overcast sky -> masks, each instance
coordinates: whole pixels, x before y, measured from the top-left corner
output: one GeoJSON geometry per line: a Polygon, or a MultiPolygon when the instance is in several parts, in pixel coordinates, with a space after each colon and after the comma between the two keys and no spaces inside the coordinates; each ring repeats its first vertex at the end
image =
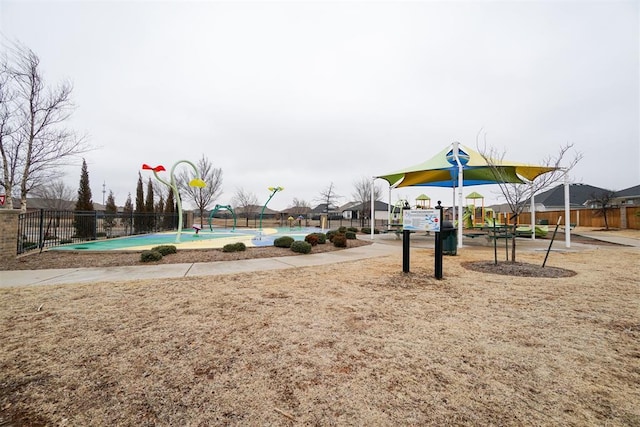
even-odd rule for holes
{"type": "MultiPolygon", "coordinates": [[[[261,202],[267,200],[270,185],[285,187],[268,206],[283,210],[295,197],[317,205],[320,192],[333,182],[342,202],[350,201],[356,180],[386,173],[427,160],[455,140],[475,149],[477,133],[483,128],[489,145],[505,152],[509,160],[537,163],[569,142],[585,156],[571,174],[571,180],[616,190],[640,184],[639,117],[639,1],[351,2],[123,2],[0,1],[0,31],[6,40],[22,42],[39,55],[45,79],[53,85],[66,78],[74,83],[73,97],[77,107],[69,126],[86,135],[96,149],[86,154],[94,202],[102,203],[102,184],[113,191],[120,206],[135,189],[141,163],[169,167],[182,158],[196,162],[203,154],[223,172],[223,195],[216,203],[228,204],[238,188],[254,193],[261,202]]],[[[422,193],[451,205],[452,191],[422,187],[394,190],[393,201],[400,197],[411,200],[422,193]]],[[[67,168],[65,182],[77,190],[81,159],[76,166],[67,168]]],[[[497,186],[464,189],[483,193],[488,201],[499,201],[497,186]]],[[[377,181],[387,195],[387,182],[377,181]]]]}

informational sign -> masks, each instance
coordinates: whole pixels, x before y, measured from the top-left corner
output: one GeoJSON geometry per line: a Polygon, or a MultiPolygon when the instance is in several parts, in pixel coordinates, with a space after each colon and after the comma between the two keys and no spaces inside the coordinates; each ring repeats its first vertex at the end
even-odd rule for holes
{"type": "Polygon", "coordinates": [[[413,231],[427,231],[440,232],[440,210],[436,209],[418,209],[414,210],[403,210],[403,229],[413,231]]]}

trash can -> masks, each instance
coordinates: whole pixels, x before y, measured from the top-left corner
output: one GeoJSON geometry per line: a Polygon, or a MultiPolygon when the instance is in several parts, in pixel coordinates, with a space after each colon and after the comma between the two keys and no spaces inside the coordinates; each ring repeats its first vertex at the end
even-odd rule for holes
{"type": "Polygon", "coordinates": [[[443,221],[441,227],[440,233],[441,233],[443,255],[457,255],[457,236],[456,229],[451,221],[443,221]]]}

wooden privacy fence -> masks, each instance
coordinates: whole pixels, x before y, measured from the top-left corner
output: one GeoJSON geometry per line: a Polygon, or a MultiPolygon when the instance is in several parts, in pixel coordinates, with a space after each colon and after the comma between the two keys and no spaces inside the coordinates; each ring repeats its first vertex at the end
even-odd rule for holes
{"type": "MultiPolygon", "coordinates": [[[[616,207],[607,210],[607,220],[609,228],[617,228],[640,229],[640,207],[616,207]]],[[[570,211],[570,219],[569,223],[575,226],[599,228],[604,228],[605,224],[604,217],[600,209],[574,209],[570,211]]],[[[550,226],[556,223],[559,217],[563,217],[561,224],[565,223],[564,217],[565,213],[564,209],[555,211],[543,211],[535,213],[536,224],[546,220],[550,226]]],[[[531,216],[530,212],[525,212],[520,215],[518,223],[523,224],[531,224],[531,216]]]]}

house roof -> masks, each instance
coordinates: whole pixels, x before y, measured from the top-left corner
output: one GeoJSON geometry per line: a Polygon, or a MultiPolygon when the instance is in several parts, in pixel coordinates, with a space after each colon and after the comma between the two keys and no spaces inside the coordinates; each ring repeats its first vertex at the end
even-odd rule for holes
{"type": "MultiPolygon", "coordinates": [[[[586,184],[570,184],[570,206],[578,206],[582,207],[588,200],[592,199],[594,194],[598,194],[608,190],[586,184]]],[[[558,185],[558,186],[539,194],[535,195],[535,202],[540,203],[547,207],[552,206],[564,206],[564,185],[558,185]]]]}
{"type": "Polygon", "coordinates": [[[335,206],[330,206],[329,210],[328,208],[327,210],[327,205],[326,203],[322,203],[311,209],[309,213],[318,214],[328,213],[326,211],[337,212],[339,208],[335,206]]]}
{"type": "Polygon", "coordinates": [[[640,197],[640,185],[635,185],[637,186],[629,187],[629,188],[618,191],[615,193],[615,197],[640,197]]]}
{"type": "MultiPolygon", "coordinates": [[[[388,211],[388,209],[389,205],[387,203],[380,201],[375,201],[374,206],[374,210],[377,211],[388,211]]],[[[363,203],[352,204],[348,209],[340,209],[343,211],[359,211],[363,210],[363,203]]],[[[369,211],[371,208],[370,203],[366,203],[366,205],[364,208],[365,211],[369,211]]]]}

